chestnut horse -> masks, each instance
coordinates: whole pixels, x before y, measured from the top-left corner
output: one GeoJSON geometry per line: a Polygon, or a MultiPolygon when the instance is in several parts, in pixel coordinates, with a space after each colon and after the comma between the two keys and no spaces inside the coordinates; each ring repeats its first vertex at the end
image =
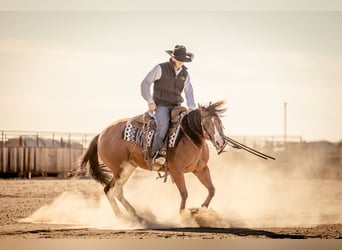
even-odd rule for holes
{"type": "MultiPolygon", "coordinates": [[[[211,141],[218,152],[222,151],[226,145],[223,132],[223,128],[220,117],[226,110],[223,106],[225,101],[220,101],[206,106],[200,106],[196,109],[189,112],[184,115],[181,121],[178,143],[176,147],[168,150],[167,168],[180,193],[181,198],[180,209],[181,211],[185,209],[186,202],[188,195],[184,177],[184,173],[192,172],[207,189],[208,194],[201,207],[208,207],[210,202],[214,195],[215,191],[211,178],[209,169],[207,164],[209,159],[209,149],[206,140],[211,141]]],[[[117,121],[108,127],[93,139],[88,149],[82,157],[81,162],[81,168],[84,168],[89,162],[90,172],[93,178],[105,186],[104,191],[116,215],[121,217],[122,213],[118,206],[116,198],[130,214],[140,219],[134,208],[125,198],[123,192],[123,187],[134,170],[138,167],[151,171],[150,165],[144,160],[143,147],[124,140],[122,136],[127,119],[117,121]],[[103,164],[98,163],[100,159],[103,164]]]]}

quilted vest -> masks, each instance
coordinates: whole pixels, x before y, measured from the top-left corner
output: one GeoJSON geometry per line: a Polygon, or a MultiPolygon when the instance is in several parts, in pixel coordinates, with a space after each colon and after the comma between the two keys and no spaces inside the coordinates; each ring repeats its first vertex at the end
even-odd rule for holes
{"type": "Polygon", "coordinates": [[[188,74],[186,66],[182,66],[182,69],[176,77],[176,75],[173,64],[170,59],[170,61],[163,63],[159,64],[161,68],[162,72],[161,78],[154,82],[153,98],[156,105],[177,106],[181,104],[184,100],[181,94],[184,88],[184,83],[188,74]]]}

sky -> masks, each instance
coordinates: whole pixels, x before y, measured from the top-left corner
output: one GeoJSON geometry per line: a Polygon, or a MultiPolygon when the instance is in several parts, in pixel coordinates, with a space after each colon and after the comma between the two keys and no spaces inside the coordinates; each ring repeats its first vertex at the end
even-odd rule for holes
{"type": "Polygon", "coordinates": [[[140,114],[147,110],[147,105],[140,94],[140,83],[148,72],[157,64],[169,60],[165,50],[172,50],[176,44],[182,44],[195,54],[194,62],[187,63],[194,91],[196,103],[205,104],[211,101],[226,100],[227,112],[222,119],[227,135],[268,136],[284,136],[284,103],[287,102],[287,136],[300,136],[307,141],[318,140],[341,141],[342,134],[342,12],[320,11],[161,11],[112,11],[0,11],[0,130],[73,132],[98,133],[115,120],[140,114]]]}

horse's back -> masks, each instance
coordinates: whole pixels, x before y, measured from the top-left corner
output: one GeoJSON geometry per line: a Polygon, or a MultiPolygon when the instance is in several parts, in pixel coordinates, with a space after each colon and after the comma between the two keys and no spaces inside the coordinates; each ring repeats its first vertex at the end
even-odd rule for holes
{"type": "Polygon", "coordinates": [[[128,151],[127,148],[130,144],[128,143],[122,139],[122,132],[126,123],[129,119],[130,118],[123,118],[125,119],[121,119],[114,122],[102,131],[99,138],[98,146],[98,150],[99,154],[103,161],[106,161],[106,159],[113,159],[113,156],[116,156],[117,159],[121,158],[124,160],[129,157],[127,155],[126,157],[128,151]]]}
{"type": "Polygon", "coordinates": [[[114,136],[115,137],[118,135],[122,136],[120,135],[122,134],[118,133],[118,132],[122,131],[124,126],[129,119],[130,118],[124,118],[119,120],[118,120],[114,122],[107,127],[100,133],[100,137],[101,139],[106,138],[110,138],[114,136]]]}

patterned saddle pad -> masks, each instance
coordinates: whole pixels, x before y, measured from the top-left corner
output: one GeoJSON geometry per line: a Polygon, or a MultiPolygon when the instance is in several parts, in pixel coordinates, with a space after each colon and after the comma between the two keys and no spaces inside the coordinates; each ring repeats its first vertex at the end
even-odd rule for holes
{"type": "MultiPolygon", "coordinates": [[[[146,142],[148,147],[151,147],[153,138],[155,133],[155,130],[151,129],[146,130],[148,131],[143,131],[143,129],[135,127],[132,123],[130,119],[126,123],[123,133],[123,139],[130,142],[135,143],[140,146],[143,146],[144,139],[146,142]],[[146,138],[143,137],[146,136],[146,138]]],[[[175,147],[176,145],[177,138],[180,130],[180,121],[175,130],[171,131],[169,129],[168,138],[168,147],[171,148],[175,147]]],[[[184,115],[183,113],[182,118],[184,115]]]]}

